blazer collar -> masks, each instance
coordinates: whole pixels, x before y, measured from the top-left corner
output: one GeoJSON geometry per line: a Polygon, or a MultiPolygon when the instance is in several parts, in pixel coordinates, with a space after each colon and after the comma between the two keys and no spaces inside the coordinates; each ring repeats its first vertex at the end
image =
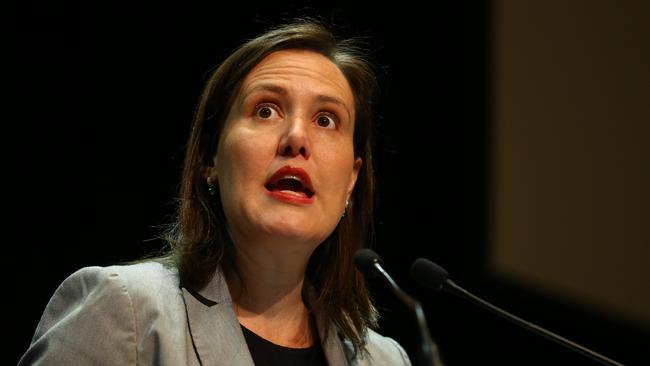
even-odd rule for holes
{"type": "Polygon", "coordinates": [[[222,272],[218,270],[205,288],[197,292],[182,288],[184,300],[186,307],[190,331],[195,348],[202,365],[232,365],[255,366],[249,351],[239,323],[232,306],[232,302],[226,282],[222,272]]]}
{"type": "MultiPolygon", "coordinates": [[[[254,366],[250,353],[239,322],[233,309],[231,296],[221,268],[219,268],[208,285],[199,291],[193,291],[182,287],[183,298],[185,303],[190,331],[195,348],[202,365],[209,365],[226,364],[231,365],[254,366]]],[[[334,366],[343,366],[348,364],[343,342],[339,337],[336,327],[321,317],[316,315],[316,322],[323,349],[329,365],[334,366]],[[326,328],[328,335],[325,339],[326,328]]]]}

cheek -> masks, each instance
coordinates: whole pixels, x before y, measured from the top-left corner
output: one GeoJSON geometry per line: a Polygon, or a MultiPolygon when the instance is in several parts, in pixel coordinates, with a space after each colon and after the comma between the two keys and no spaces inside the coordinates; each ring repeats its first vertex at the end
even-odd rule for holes
{"type": "Polygon", "coordinates": [[[354,155],[351,147],[343,148],[339,145],[334,148],[321,152],[321,160],[320,169],[323,182],[331,194],[342,197],[346,194],[349,181],[353,171],[354,159],[354,155]]]}
{"type": "Polygon", "coordinates": [[[268,142],[271,139],[261,139],[253,134],[245,131],[233,131],[222,141],[217,160],[217,170],[220,176],[224,178],[224,183],[227,183],[235,190],[253,182],[257,183],[258,178],[265,176],[268,163],[268,157],[272,157],[272,148],[268,142]]]}

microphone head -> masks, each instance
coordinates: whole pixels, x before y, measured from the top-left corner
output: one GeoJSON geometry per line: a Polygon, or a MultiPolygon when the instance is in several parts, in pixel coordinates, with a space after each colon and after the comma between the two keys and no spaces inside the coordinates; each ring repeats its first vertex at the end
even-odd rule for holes
{"type": "Polygon", "coordinates": [[[374,270],[374,264],[377,263],[383,265],[381,258],[373,250],[365,248],[361,248],[354,254],[353,258],[356,268],[366,276],[366,277],[371,278],[376,277],[376,274],[374,270]]]}
{"type": "Polygon", "coordinates": [[[411,265],[410,271],[412,278],[421,285],[429,289],[438,291],[441,290],[448,279],[449,275],[446,270],[428,259],[423,258],[419,258],[411,265]]]}

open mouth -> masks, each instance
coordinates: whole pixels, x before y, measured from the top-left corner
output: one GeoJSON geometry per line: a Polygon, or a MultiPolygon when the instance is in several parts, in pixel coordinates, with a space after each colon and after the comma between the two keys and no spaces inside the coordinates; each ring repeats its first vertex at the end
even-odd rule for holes
{"type": "Polygon", "coordinates": [[[314,194],[312,190],[305,186],[301,180],[297,177],[291,176],[287,176],[282,178],[275,182],[270,182],[265,185],[266,189],[272,192],[281,192],[309,198],[311,198],[314,194]]]}
{"type": "Polygon", "coordinates": [[[289,166],[285,166],[276,171],[266,183],[265,188],[270,192],[283,194],[296,197],[309,199],[313,197],[315,193],[309,176],[304,169],[289,166]]]}

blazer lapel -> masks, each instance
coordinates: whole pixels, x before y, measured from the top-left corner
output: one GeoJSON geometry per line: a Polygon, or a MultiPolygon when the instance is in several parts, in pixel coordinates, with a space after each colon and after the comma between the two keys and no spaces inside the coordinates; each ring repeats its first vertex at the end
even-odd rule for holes
{"type": "MultiPolygon", "coordinates": [[[[345,366],[349,364],[347,360],[348,360],[344,347],[344,343],[340,338],[336,327],[328,320],[323,318],[322,314],[317,313],[315,316],[315,320],[321,342],[321,345],[329,366],[345,366]]],[[[313,287],[308,285],[307,290],[307,301],[312,304],[315,301],[316,295],[313,287]]]]}
{"type": "Polygon", "coordinates": [[[198,293],[184,288],[182,289],[187,313],[190,331],[197,354],[202,365],[206,366],[219,365],[231,365],[254,366],[253,362],[239,323],[233,310],[231,297],[223,275],[220,268],[208,285],[198,293]]]}

